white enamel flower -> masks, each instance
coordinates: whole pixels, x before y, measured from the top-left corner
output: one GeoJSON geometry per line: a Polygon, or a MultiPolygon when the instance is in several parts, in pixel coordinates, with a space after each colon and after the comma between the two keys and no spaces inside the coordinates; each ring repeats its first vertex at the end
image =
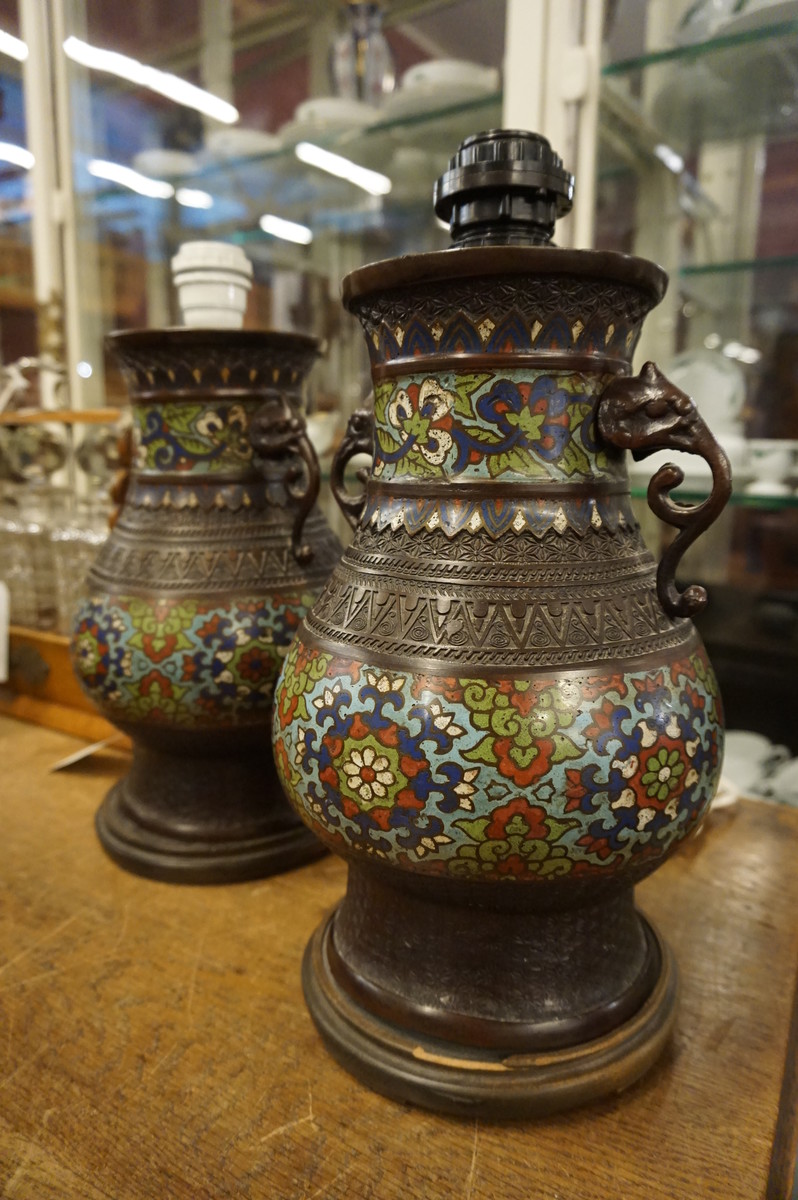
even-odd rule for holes
{"type": "Polygon", "coordinates": [[[626,779],[632,778],[638,770],[638,756],[632,755],[625,761],[614,759],[612,763],[612,768],[620,770],[621,775],[626,779]]]}
{"type": "Polygon", "coordinates": [[[340,682],[336,682],[332,688],[325,688],[322,697],[316,697],[313,701],[314,707],[318,710],[330,707],[334,703],[335,697],[341,690],[341,686],[340,682]]]}
{"type": "Polygon", "coordinates": [[[382,694],[392,691],[400,691],[403,687],[405,683],[405,677],[401,676],[392,676],[387,673],[382,674],[374,671],[366,671],[366,677],[367,683],[378,690],[382,694]]]}
{"type": "Polygon", "coordinates": [[[641,731],[641,747],[647,748],[653,745],[657,739],[657,733],[656,729],[652,729],[646,720],[642,720],[638,723],[638,727],[641,731]]]}
{"type": "Polygon", "coordinates": [[[460,808],[466,811],[474,811],[474,804],[470,797],[477,791],[472,782],[478,776],[479,768],[472,768],[467,770],[463,774],[463,780],[454,786],[454,791],[458,798],[460,808]]]}
{"type": "Polygon", "coordinates": [[[422,837],[419,844],[416,848],[417,857],[422,858],[428,853],[433,852],[437,852],[441,846],[452,842],[452,838],[443,834],[439,834],[434,836],[428,836],[422,837]]]}
{"type": "Polygon", "coordinates": [[[199,417],[195,423],[195,427],[200,434],[210,437],[224,429],[224,421],[218,414],[212,410],[208,410],[199,417]]]}
{"type": "Polygon", "coordinates": [[[297,742],[294,758],[294,764],[300,767],[303,763],[307,753],[306,735],[306,731],[303,727],[298,727],[296,732],[297,742]]]}
{"type": "Polygon", "coordinates": [[[401,429],[400,422],[404,420],[409,420],[412,414],[412,403],[406,389],[400,388],[387,407],[386,412],[387,421],[395,429],[402,441],[406,441],[408,437],[407,433],[401,429]]]}
{"type": "Polygon", "coordinates": [[[362,750],[354,749],[342,767],[349,786],[365,802],[384,799],[388,793],[388,788],[396,782],[395,777],[391,770],[388,758],[384,755],[378,755],[372,746],[367,746],[362,750]]]}
{"type": "Polygon", "coordinates": [[[453,723],[453,714],[444,710],[439,700],[432,700],[427,706],[433,720],[433,727],[447,733],[450,737],[454,738],[462,735],[465,731],[460,727],[453,723]]]}
{"type": "Polygon", "coordinates": [[[677,739],[680,737],[681,733],[680,727],[676,715],[672,714],[666,726],[665,732],[670,738],[677,739]]]}
{"type": "Polygon", "coordinates": [[[447,431],[441,430],[432,430],[429,435],[429,440],[427,444],[420,447],[422,454],[427,461],[434,465],[440,465],[445,459],[453,444],[453,439],[447,431]]]}

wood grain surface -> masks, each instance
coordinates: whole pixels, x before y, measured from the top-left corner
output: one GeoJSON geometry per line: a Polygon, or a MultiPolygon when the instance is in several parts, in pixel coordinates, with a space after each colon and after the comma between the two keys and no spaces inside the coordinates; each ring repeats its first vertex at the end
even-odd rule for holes
{"type": "Polygon", "coordinates": [[[702,833],[638,890],[639,903],[673,944],[683,977],[682,1005],[672,1048],[647,1079],[615,1099],[552,1119],[508,1124],[456,1121],[412,1109],[373,1095],[347,1076],[325,1053],[304,1008],[299,982],[300,955],[311,932],[343,892],[345,868],[332,858],[260,883],[206,889],[156,884],[124,873],[104,857],[93,832],[93,811],[126,760],[110,752],[52,776],[47,767],[80,744],[64,734],[0,718],[0,1195],[6,1200],[215,1200],[226,1197],[278,1200],[637,1200],[750,1199],[787,1196],[794,1143],[795,1096],[784,1094],[781,1107],[794,1117],[776,1129],[789,1033],[798,945],[798,812],[751,801],[713,815],[702,833]],[[773,1141],[780,1147],[768,1186],[773,1141]]]}

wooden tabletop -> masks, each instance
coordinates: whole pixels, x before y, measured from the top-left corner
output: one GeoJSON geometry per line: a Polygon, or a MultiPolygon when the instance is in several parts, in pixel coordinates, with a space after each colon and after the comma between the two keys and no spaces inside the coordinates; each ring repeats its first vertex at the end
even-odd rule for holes
{"type": "Polygon", "coordinates": [[[223,1197],[281,1200],[664,1200],[780,1198],[789,1196],[795,1125],[795,1048],[788,1049],[798,945],[798,811],[750,801],[713,815],[702,833],[638,890],[638,900],[675,948],[684,981],[680,1017],[671,1050],[647,1078],[617,1098],[552,1119],[502,1124],[446,1119],[383,1099],[354,1082],[325,1052],[304,1007],[299,981],[300,954],[314,928],[344,890],[345,868],[332,857],[269,881],[203,889],[156,884],[128,875],[106,859],[93,834],[92,813],[126,759],[110,751],[53,775],[51,763],[81,746],[66,735],[0,717],[0,1195],[6,1200],[219,1200],[223,1197]]]}

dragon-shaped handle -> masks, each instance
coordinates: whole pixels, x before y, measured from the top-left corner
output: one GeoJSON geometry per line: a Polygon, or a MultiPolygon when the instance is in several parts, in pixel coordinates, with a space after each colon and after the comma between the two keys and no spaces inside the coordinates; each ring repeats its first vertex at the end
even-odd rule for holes
{"type": "Polygon", "coordinates": [[[718,516],[730,497],[732,484],[728,459],[699,414],[691,398],[666,379],[653,362],[646,362],[638,377],[618,377],[604,390],[598,409],[598,429],[604,441],[615,447],[630,450],[636,462],[659,450],[679,450],[703,456],[711,468],[713,484],[709,498],[695,505],[680,504],[671,499],[669,492],[683,482],[683,472],[673,463],[663,464],[650,480],[647,495],[649,506],[657,517],[680,530],[662,556],[657,573],[657,593],[664,610],[672,617],[690,617],[706,605],[707,595],[703,586],[693,584],[680,592],[675,583],[676,568],[684,552],[718,516]]]}
{"type": "Polygon", "coordinates": [[[117,443],[118,461],[118,467],[109,488],[109,496],[114,505],[108,519],[109,528],[113,529],[117,522],[129,488],[131,467],[133,456],[133,438],[132,427],[128,426],[120,435],[117,443]]]}
{"type": "Polygon", "coordinates": [[[356,528],[362,516],[366,502],[365,485],[370,474],[367,468],[360,468],[356,474],[358,481],[365,486],[362,494],[354,495],[347,490],[344,480],[345,468],[351,458],[358,454],[366,453],[373,456],[374,450],[374,418],[371,409],[363,408],[354,411],[349,419],[345,433],[333,459],[331,470],[331,489],[341,509],[352,528],[356,528]]]}
{"type": "Polygon", "coordinates": [[[301,539],[306,518],[316,502],[320,488],[320,469],[315,451],[308,437],[304,419],[281,393],[275,391],[269,395],[252,420],[249,434],[252,447],[263,460],[288,460],[282,482],[289,497],[297,503],[292,530],[292,551],[297,562],[303,566],[313,559],[313,549],[301,539]]]}

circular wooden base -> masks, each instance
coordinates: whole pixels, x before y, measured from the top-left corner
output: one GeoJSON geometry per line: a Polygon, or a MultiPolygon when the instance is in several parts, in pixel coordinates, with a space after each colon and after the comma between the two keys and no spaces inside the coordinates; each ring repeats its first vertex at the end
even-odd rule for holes
{"type": "Polygon", "coordinates": [[[604,1036],[563,1049],[534,1053],[493,1052],[414,1034],[373,1016],[337,985],[328,958],[334,914],[316,931],[305,952],[302,975],[304,992],[310,1013],[329,1050],[342,1065],[366,1085],[390,1097],[452,1115],[493,1118],[515,1118],[545,1115],[580,1105],[623,1090],[643,1075],[661,1054],[675,1023],[678,988],[677,968],[670,950],[654,929],[648,926],[659,955],[659,971],[653,990],[637,1012],[604,1036]]]}
{"type": "Polygon", "coordinates": [[[265,832],[260,836],[240,838],[217,836],[205,840],[198,836],[174,834],[154,830],[136,820],[125,803],[125,779],[111,789],[96,814],[95,823],[99,840],[110,857],[122,867],[136,874],[161,881],[191,884],[218,884],[250,880],[278,873],[318,858],[326,852],[324,847],[306,827],[299,823],[265,832]]]}

